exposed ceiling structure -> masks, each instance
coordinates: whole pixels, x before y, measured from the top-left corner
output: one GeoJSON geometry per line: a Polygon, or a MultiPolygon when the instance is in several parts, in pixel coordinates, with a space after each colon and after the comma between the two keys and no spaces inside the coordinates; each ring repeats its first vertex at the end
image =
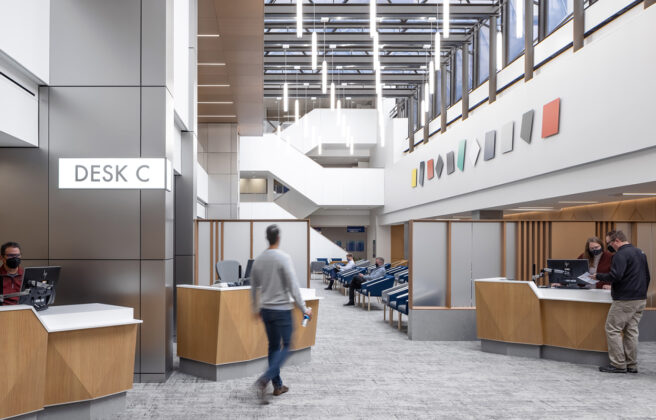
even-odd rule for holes
{"type": "MultiPolygon", "coordinates": [[[[321,97],[321,69],[313,71],[311,67],[311,32],[317,32],[319,64],[325,58],[329,68],[329,81],[335,82],[339,95],[352,98],[371,98],[375,96],[375,77],[373,65],[373,42],[369,32],[369,0],[343,0],[339,2],[312,0],[303,2],[303,38],[296,37],[296,0],[265,0],[264,69],[264,93],[266,97],[281,97],[283,82],[288,81],[291,98],[297,90],[302,91],[302,97],[321,97]]],[[[405,1],[401,0],[378,0],[376,11],[380,50],[381,75],[384,97],[406,97],[414,93],[416,86],[426,81],[427,66],[433,55],[432,44],[437,27],[442,28],[442,0],[405,1]]],[[[441,53],[445,60],[451,49],[471,41],[474,28],[491,15],[496,14],[499,7],[498,0],[472,0],[450,5],[450,38],[442,40],[441,53]]]]}
{"type": "Polygon", "coordinates": [[[237,122],[240,135],[262,136],[264,115],[263,88],[263,59],[264,5],[262,0],[198,0],[198,122],[222,123],[229,122],[237,122]]]}

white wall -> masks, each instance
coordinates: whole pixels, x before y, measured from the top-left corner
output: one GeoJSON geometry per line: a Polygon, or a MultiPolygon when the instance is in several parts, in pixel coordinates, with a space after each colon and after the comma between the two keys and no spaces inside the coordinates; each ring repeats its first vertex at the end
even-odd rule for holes
{"type": "MultiPolygon", "coordinates": [[[[21,147],[38,146],[38,91],[36,86],[32,86],[34,95],[32,95],[1,75],[0,77],[0,147],[21,147]]],[[[0,71],[4,70],[0,64],[0,71]]]]}
{"type": "Polygon", "coordinates": [[[267,134],[263,137],[240,137],[240,172],[270,173],[287,185],[304,195],[318,206],[378,206],[383,204],[383,170],[368,168],[324,168],[273,134],[267,134]]]}
{"type": "Polygon", "coordinates": [[[0,54],[8,57],[41,84],[49,84],[49,54],[50,22],[50,0],[6,0],[0,2],[0,54]]]}
{"type": "Polygon", "coordinates": [[[345,258],[346,252],[345,250],[339,247],[333,242],[314,229],[310,228],[310,241],[311,245],[310,250],[310,261],[315,261],[319,258],[335,258],[340,257],[345,258]]]}
{"type": "Polygon", "coordinates": [[[256,220],[261,219],[297,219],[293,215],[285,210],[277,204],[273,202],[240,202],[239,207],[239,215],[240,219],[245,219],[249,220],[254,219],[256,220]]]}
{"type": "Polygon", "coordinates": [[[206,171],[197,163],[197,198],[205,203],[209,203],[208,179],[208,175],[206,171]]]}
{"type": "Polygon", "coordinates": [[[656,146],[656,140],[650,122],[653,118],[653,99],[656,95],[656,84],[652,83],[656,59],[656,48],[626,48],[638,39],[654,39],[656,35],[656,8],[635,7],[575,54],[569,50],[537,71],[533,80],[527,83],[522,82],[500,95],[495,103],[481,106],[465,121],[452,125],[444,135],[436,135],[431,141],[386,170],[385,177],[386,190],[383,223],[393,223],[419,217],[430,217],[525,201],[530,197],[537,199],[596,190],[656,180],[656,172],[646,176],[636,164],[627,163],[633,172],[612,177],[598,173],[592,176],[578,176],[556,171],[579,170],[585,165],[601,164],[636,151],[634,158],[638,159],[656,146]],[[466,160],[464,172],[457,171],[451,175],[444,174],[440,180],[426,181],[424,187],[410,188],[411,171],[423,161],[455,151],[461,139],[478,140],[483,148],[485,131],[497,130],[496,159],[485,162],[481,156],[475,168],[466,160]],[[560,134],[541,140],[542,105],[561,97],[560,134]],[[502,154],[499,145],[499,131],[504,123],[515,121],[514,152],[502,154]],[[519,138],[520,121],[523,113],[531,109],[535,110],[532,143],[528,144],[519,138]],[[538,189],[529,187],[530,183],[539,181],[540,177],[552,179],[538,189]],[[622,51],[621,57],[611,57],[610,51],[622,51]]]}
{"type": "MultiPolygon", "coordinates": [[[[306,154],[317,146],[312,137],[312,126],[316,127],[317,140],[320,136],[323,144],[330,144],[341,145],[345,144],[346,139],[341,130],[337,129],[337,110],[315,108],[290,126],[282,131],[282,137],[302,153],[306,154]]],[[[341,109],[344,124],[350,126],[350,132],[353,137],[355,146],[362,145],[375,145],[377,141],[377,111],[373,109],[341,109]]],[[[293,101],[290,105],[293,113],[293,101]]]]}

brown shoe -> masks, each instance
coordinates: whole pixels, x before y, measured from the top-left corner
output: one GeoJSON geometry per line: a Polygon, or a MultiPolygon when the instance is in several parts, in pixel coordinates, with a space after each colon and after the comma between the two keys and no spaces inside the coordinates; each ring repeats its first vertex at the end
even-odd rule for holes
{"type": "Polygon", "coordinates": [[[274,389],[273,394],[274,396],[278,396],[287,392],[288,392],[289,388],[287,386],[281,385],[283,386],[274,389]]]}

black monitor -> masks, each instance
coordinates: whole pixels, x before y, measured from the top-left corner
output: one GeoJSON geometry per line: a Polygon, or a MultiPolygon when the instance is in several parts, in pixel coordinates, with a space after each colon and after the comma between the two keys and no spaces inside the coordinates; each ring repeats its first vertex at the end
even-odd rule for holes
{"type": "Polygon", "coordinates": [[[560,260],[550,259],[547,262],[547,266],[550,270],[549,275],[549,284],[558,283],[565,287],[577,287],[577,285],[585,286],[587,283],[577,278],[587,272],[589,269],[588,260],[586,259],[560,260]]]}
{"type": "Polygon", "coordinates": [[[47,309],[48,306],[54,303],[55,297],[55,288],[59,278],[61,266],[48,266],[46,267],[31,267],[25,268],[24,273],[21,291],[29,290],[29,294],[22,296],[19,301],[20,304],[27,304],[32,306],[37,310],[47,309]]]}
{"type": "Polygon", "coordinates": [[[247,266],[245,271],[244,278],[250,278],[251,274],[252,267],[254,262],[254,259],[249,259],[247,263],[247,266]]]}

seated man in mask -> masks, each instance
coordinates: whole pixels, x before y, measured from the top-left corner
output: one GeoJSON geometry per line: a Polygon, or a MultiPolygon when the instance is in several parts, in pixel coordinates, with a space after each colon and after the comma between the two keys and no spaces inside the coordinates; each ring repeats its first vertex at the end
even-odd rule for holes
{"type": "MultiPolygon", "coordinates": [[[[23,269],[21,266],[21,254],[20,245],[15,242],[7,242],[0,247],[0,256],[2,261],[2,265],[0,268],[0,278],[2,282],[2,294],[10,294],[20,292],[24,274],[23,269]]],[[[4,299],[3,305],[14,305],[18,303],[19,297],[11,297],[4,299]]]]}

